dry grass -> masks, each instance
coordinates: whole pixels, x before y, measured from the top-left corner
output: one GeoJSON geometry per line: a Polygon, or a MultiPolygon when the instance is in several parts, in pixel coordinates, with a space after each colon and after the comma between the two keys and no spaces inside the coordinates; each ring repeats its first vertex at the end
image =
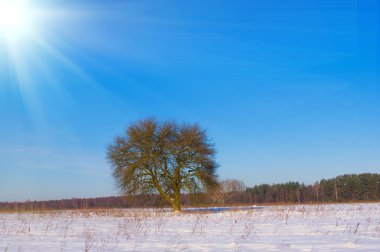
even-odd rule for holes
{"type": "Polygon", "coordinates": [[[222,249],[226,247],[232,250],[251,250],[255,248],[278,249],[285,244],[282,250],[286,250],[297,245],[307,250],[316,250],[315,244],[332,242],[323,246],[331,249],[332,244],[339,242],[333,246],[360,248],[363,243],[374,242],[380,245],[380,204],[342,204],[324,205],[295,205],[269,206],[264,208],[252,210],[238,210],[214,213],[206,212],[187,212],[183,214],[173,213],[166,209],[115,209],[111,210],[107,209],[67,211],[41,211],[30,213],[12,213],[0,214],[0,251],[6,251],[26,248],[32,243],[40,250],[60,250],[71,249],[85,251],[132,250],[144,251],[148,250],[157,251],[199,250],[208,243],[217,248],[222,249]]]}

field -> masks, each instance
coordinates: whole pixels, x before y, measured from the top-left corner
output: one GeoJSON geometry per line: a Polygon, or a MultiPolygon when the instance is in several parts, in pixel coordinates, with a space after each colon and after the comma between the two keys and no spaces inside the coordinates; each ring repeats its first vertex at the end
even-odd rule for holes
{"type": "Polygon", "coordinates": [[[43,212],[35,213],[6,213],[0,214],[0,251],[351,251],[380,251],[380,204],[375,204],[346,204],[251,207],[228,209],[220,208],[198,209],[188,209],[182,214],[173,213],[166,209],[157,210],[147,209],[43,212]]]}

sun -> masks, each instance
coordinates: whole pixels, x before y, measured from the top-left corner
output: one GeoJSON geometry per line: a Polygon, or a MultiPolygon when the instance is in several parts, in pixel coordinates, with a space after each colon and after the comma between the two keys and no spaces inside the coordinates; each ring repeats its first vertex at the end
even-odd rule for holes
{"type": "Polygon", "coordinates": [[[0,0],[0,34],[8,36],[16,36],[28,31],[28,27],[30,27],[31,23],[29,7],[27,1],[19,0],[0,0]]]}
{"type": "Polygon", "coordinates": [[[63,82],[57,72],[57,68],[70,73],[85,83],[99,90],[103,89],[100,85],[69,56],[57,45],[62,45],[67,50],[71,43],[63,39],[71,36],[71,31],[75,34],[81,33],[76,29],[66,29],[72,27],[73,18],[80,20],[90,17],[94,18],[103,11],[103,7],[90,11],[80,5],[74,4],[75,1],[11,0],[0,0],[0,98],[4,89],[20,94],[12,98],[23,104],[27,115],[35,125],[46,127],[47,123],[44,113],[44,95],[40,92],[50,90],[60,97],[70,97],[64,86],[63,82]],[[62,30],[66,36],[61,36],[62,30]],[[54,2],[66,2],[57,4],[54,2]]]}

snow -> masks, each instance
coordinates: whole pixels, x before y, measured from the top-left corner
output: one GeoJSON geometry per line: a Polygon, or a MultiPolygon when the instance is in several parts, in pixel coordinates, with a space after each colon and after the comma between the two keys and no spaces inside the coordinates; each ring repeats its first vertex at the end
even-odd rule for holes
{"type": "Polygon", "coordinates": [[[173,213],[165,209],[158,210],[150,209],[102,210],[88,211],[70,211],[27,213],[7,213],[0,214],[0,251],[161,251],[380,251],[380,203],[372,204],[347,204],[279,206],[261,207],[257,206],[234,208],[190,208],[181,213],[173,213]]]}

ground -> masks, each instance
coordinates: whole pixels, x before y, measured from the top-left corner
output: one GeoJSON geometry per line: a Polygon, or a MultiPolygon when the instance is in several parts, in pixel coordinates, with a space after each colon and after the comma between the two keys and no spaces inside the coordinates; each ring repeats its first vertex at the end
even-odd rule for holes
{"type": "Polygon", "coordinates": [[[380,204],[347,204],[250,207],[227,209],[229,208],[188,209],[182,213],[173,213],[166,209],[141,209],[43,212],[37,213],[8,213],[0,214],[0,251],[161,251],[351,251],[379,251],[380,245],[380,204]]]}

